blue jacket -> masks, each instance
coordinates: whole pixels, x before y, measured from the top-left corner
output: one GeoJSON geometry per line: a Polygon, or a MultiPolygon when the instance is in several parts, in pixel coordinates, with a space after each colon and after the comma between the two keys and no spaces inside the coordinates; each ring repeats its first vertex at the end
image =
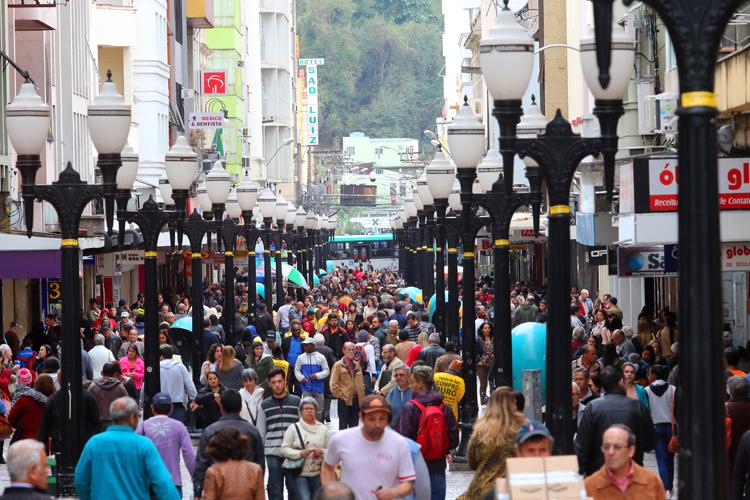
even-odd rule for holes
{"type": "Polygon", "coordinates": [[[401,391],[397,386],[394,387],[388,392],[387,399],[391,404],[392,408],[393,416],[391,427],[395,428],[399,420],[402,408],[403,408],[404,404],[412,399],[412,391],[410,387],[403,391],[401,391]]]}
{"type": "Polygon", "coordinates": [[[307,379],[307,383],[301,384],[301,390],[314,393],[324,393],[325,379],[330,375],[330,369],[324,355],[316,351],[309,354],[305,353],[300,354],[297,358],[295,366],[295,376],[300,381],[303,377],[307,379]],[[310,379],[310,374],[316,374],[316,379],[310,379]]]}
{"type": "Polygon", "coordinates": [[[85,446],[75,471],[75,486],[81,500],[118,500],[149,499],[149,487],[153,488],[156,496],[163,500],[181,500],[171,476],[152,441],[145,437],[136,434],[131,427],[113,425],[105,432],[92,437],[85,446]]]}

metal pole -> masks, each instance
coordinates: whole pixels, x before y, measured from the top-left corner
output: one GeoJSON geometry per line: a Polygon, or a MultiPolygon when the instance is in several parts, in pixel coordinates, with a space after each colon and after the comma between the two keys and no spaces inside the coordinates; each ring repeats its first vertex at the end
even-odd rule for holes
{"type": "Polygon", "coordinates": [[[513,383],[511,317],[509,300],[510,278],[509,248],[508,233],[504,234],[499,234],[494,243],[494,270],[495,300],[494,309],[495,313],[494,360],[496,387],[508,386],[512,387],[513,383]]]}
{"type": "MultiPolygon", "coordinates": [[[[235,281],[234,262],[234,253],[233,255],[234,244],[225,247],[225,267],[226,281],[225,290],[226,294],[224,307],[222,315],[225,319],[226,332],[226,344],[234,346],[236,344],[234,331],[235,301],[234,285],[235,281]]],[[[235,240],[233,235],[232,240],[235,240]]]]}
{"type": "MultiPolygon", "coordinates": [[[[191,249],[192,281],[191,285],[192,305],[193,341],[192,368],[193,382],[197,388],[201,385],[200,381],[201,367],[203,362],[206,358],[206,353],[204,353],[204,332],[203,324],[204,320],[203,307],[202,278],[202,258],[200,248],[200,242],[197,246],[193,245],[191,249]]],[[[202,238],[197,238],[199,243],[202,238]]]]}
{"type": "Polygon", "coordinates": [[[434,234],[433,229],[435,225],[434,218],[435,210],[432,205],[425,206],[425,221],[426,249],[424,267],[423,301],[427,304],[435,292],[435,282],[434,259],[435,255],[434,248],[434,234]]]}
{"type": "MultiPolygon", "coordinates": [[[[284,303],[283,271],[282,270],[282,252],[281,252],[283,241],[280,229],[277,229],[275,248],[275,253],[274,257],[277,276],[276,277],[276,298],[277,308],[280,308],[284,303]]],[[[277,228],[281,228],[284,221],[277,221],[277,228]]]]}
{"type": "MultiPolygon", "coordinates": [[[[435,276],[436,282],[436,306],[433,321],[438,331],[447,339],[448,337],[446,327],[445,278],[444,271],[445,263],[444,247],[446,242],[445,231],[445,214],[448,204],[447,200],[435,200],[434,204],[437,211],[437,222],[436,226],[437,232],[435,276]]],[[[455,299],[456,297],[448,297],[455,299]]]]}
{"type": "Polygon", "coordinates": [[[454,247],[448,249],[448,303],[446,309],[447,316],[446,316],[448,328],[451,337],[455,344],[457,349],[460,347],[459,322],[459,312],[460,302],[458,298],[458,249],[454,247]]]}
{"type": "Polygon", "coordinates": [[[270,247],[271,241],[271,230],[272,218],[264,218],[264,236],[263,240],[264,248],[264,282],[265,294],[264,301],[267,307],[267,312],[273,317],[273,307],[272,273],[270,247]]]}
{"type": "Polygon", "coordinates": [[[160,378],[159,333],[158,308],[158,266],[157,253],[154,248],[146,248],[144,254],[145,294],[145,312],[144,359],[146,367],[144,378],[144,397],[143,401],[144,419],[151,418],[151,402],[154,395],[161,391],[160,378]]]}

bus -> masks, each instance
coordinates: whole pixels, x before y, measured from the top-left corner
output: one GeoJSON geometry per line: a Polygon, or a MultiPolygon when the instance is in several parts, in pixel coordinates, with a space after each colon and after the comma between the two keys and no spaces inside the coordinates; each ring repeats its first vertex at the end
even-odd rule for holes
{"type": "Polygon", "coordinates": [[[393,239],[393,235],[389,233],[369,235],[335,235],[333,241],[329,243],[330,253],[327,257],[326,265],[329,269],[342,266],[353,268],[370,261],[375,269],[389,269],[398,270],[398,250],[393,239]]]}

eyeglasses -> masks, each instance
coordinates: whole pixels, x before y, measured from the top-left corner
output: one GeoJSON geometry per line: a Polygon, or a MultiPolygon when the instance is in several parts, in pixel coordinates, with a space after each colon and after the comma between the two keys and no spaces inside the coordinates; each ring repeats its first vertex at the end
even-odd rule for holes
{"type": "Polygon", "coordinates": [[[303,407],[302,411],[316,411],[316,408],[314,407],[303,407]]]}
{"type": "Polygon", "coordinates": [[[630,448],[629,447],[628,445],[618,444],[611,445],[605,444],[607,445],[602,445],[600,449],[604,453],[612,449],[615,451],[619,452],[626,448],[630,448]]]}

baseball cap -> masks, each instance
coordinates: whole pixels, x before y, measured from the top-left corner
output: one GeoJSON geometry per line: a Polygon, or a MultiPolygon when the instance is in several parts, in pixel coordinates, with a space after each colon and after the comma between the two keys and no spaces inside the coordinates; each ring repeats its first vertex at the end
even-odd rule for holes
{"type": "Polygon", "coordinates": [[[276,332],[273,330],[268,330],[266,334],[266,340],[276,340],[276,332]]]}
{"type": "Polygon", "coordinates": [[[17,321],[13,321],[10,323],[10,327],[12,328],[17,327],[21,327],[21,326],[17,321]]]}
{"type": "Polygon", "coordinates": [[[322,334],[318,333],[316,335],[315,333],[314,339],[316,342],[317,343],[321,343],[325,342],[325,338],[322,334]]]}
{"type": "Polygon", "coordinates": [[[160,392],[156,394],[155,394],[153,398],[152,399],[152,404],[170,404],[172,403],[171,398],[168,393],[160,392]]]}
{"type": "Polygon", "coordinates": [[[302,341],[302,344],[309,344],[316,345],[317,341],[313,338],[308,337],[302,341]]]}
{"type": "Polygon", "coordinates": [[[101,329],[103,330],[107,329],[111,329],[111,325],[109,321],[108,320],[104,320],[106,321],[101,322],[101,329]]]}
{"type": "Polygon", "coordinates": [[[543,436],[552,439],[552,436],[549,430],[540,422],[532,420],[526,420],[517,433],[515,441],[518,445],[522,444],[531,437],[536,436],[543,436]]]}
{"type": "Polygon", "coordinates": [[[21,368],[18,374],[17,379],[20,384],[24,386],[31,386],[33,379],[31,372],[26,368],[21,368]]]}
{"type": "Polygon", "coordinates": [[[385,411],[389,413],[392,413],[391,405],[386,398],[380,395],[373,395],[375,394],[365,397],[361,404],[361,413],[369,413],[377,411],[385,411]]]}
{"type": "Polygon", "coordinates": [[[129,317],[129,313],[126,311],[122,311],[120,315],[122,317],[129,317]]]}

